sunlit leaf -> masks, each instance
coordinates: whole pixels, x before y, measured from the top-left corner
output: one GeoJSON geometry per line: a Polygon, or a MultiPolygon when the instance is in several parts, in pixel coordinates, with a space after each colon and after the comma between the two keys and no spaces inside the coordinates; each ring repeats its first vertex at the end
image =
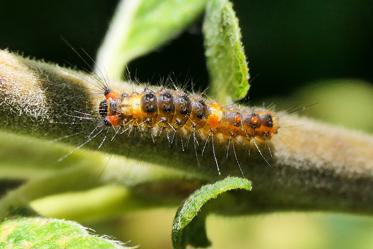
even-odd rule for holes
{"type": "Polygon", "coordinates": [[[18,218],[16,219],[4,221],[0,226],[0,248],[30,248],[81,249],[121,249],[130,248],[123,245],[120,242],[88,233],[87,229],[75,222],[62,220],[41,218],[18,218]]]}
{"type": "Polygon", "coordinates": [[[224,103],[228,103],[242,99],[247,95],[249,89],[249,85],[248,81],[249,77],[247,62],[243,46],[241,40],[241,32],[239,27],[238,20],[236,16],[231,3],[227,0],[210,0],[207,5],[203,29],[205,40],[205,52],[207,59],[207,64],[210,77],[209,95],[224,103]]]}

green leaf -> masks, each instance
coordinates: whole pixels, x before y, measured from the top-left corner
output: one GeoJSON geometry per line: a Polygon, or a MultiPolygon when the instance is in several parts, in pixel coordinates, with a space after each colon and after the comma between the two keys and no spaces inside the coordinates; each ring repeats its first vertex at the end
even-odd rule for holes
{"type": "Polygon", "coordinates": [[[201,209],[209,200],[217,198],[220,195],[228,191],[241,189],[251,191],[251,182],[245,178],[233,177],[228,177],[212,184],[205,185],[188,197],[188,198],[178,210],[173,225],[172,237],[174,248],[177,249],[183,249],[189,244],[200,247],[207,247],[210,243],[207,237],[205,227],[205,221],[206,213],[201,213],[201,209]]]}
{"type": "Polygon", "coordinates": [[[206,0],[122,0],[117,9],[111,23],[110,28],[98,53],[96,71],[103,71],[111,80],[118,80],[122,78],[125,67],[128,62],[135,58],[145,54],[154,49],[160,46],[177,35],[190,24],[201,14],[206,4],[206,0]]]}
{"type": "Polygon", "coordinates": [[[205,49],[205,54],[207,58],[207,64],[210,77],[210,95],[225,104],[240,100],[246,96],[250,87],[248,81],[249,75],[245,53],[241,40],[241,34],[238,21],[231,3],[227,0],[210,0],[207,5],[206,9],[206,13],[203,26],[205,49]]]}
{"type": "Polygon", "coordinates": [[[13,248],[18,249],[25,248],[64,249],[112,249],[121,249],[130,248],[123,245],[119,242],[111,240],[106,237],[102,237],[89,233],[87,229],[75,222],[55,219],[37,218],[16,218],[18,219],[7,220],[0,224],[0,248],[13,248]]]}

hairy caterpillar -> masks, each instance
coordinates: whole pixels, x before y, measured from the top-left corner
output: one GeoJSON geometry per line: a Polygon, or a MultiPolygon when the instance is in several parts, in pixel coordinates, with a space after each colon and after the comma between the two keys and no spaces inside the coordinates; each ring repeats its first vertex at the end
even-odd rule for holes
{"type": "Polygon", "coordinates": [[[204,141],[202,153],[204,153],[207,143],[211,141],[214,159],[219,175],[220,171],[214,145],[216,143],[227,145],[227,152],[232,145],[235,158],[242,174],[244,174],[238,161],[235,148],[238,144],[242,147],[255,147],[268,165],[269,163],[261,152],[260,146],[268,142],[277,132],[279,128],[279,120],[275,113],[263,108],[240,108],[236,106],[224,106],[213,100],[208,99],[196,94],[190,94],[178,89],[173,90],[162,87],[150,89],[146,87],[141,91],[129,91],[119,92],[104,85],[104,99],[99,103],[98,110],[101,120],[96,129],[101,131],[106,127],[113,127],[119,133],[130,132],[135,129],[145,133],[149,133],[153,141],[163,133],[172,144],[176,135],[192,139],[197,160],[198,162],[198,148],[200,140],[204,141]]]}

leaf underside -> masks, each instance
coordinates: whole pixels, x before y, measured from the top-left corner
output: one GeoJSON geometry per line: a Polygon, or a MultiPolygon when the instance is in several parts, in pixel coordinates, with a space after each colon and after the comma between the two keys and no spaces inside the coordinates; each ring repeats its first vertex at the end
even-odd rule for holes
{"type": "Polygon", "coordinates": [[[103,43],[98,52],[97,61],[96,72],[100,73],[104,72],[107,77],[112,80],[118,80],[123,79],[123,72],[128,62],[157,48],[178,35],[200,15],[205,7],[207,0],[123,0],[119,5],[113,18],[108,32],[103,43]]]}

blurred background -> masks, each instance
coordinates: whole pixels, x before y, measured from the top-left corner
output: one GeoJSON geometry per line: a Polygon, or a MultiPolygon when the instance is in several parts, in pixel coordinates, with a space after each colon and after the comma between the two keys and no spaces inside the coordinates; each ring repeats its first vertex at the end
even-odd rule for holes
{"type": "MultiPolygon", "coordinates": [[[[251,104],[273,103],[280,109],[313,105],[300,114],[373,134],[373,2],[369,0],[311,0],[302,1],[296,0],[234,0],[234,7],[239,18],[252,81],[249,96],[243,102],[251,104]]],[[[3,1],[1,3],[1,22],[0,48],[18,52],[28,56],[84,70],[91,70],[62,39],[67,40],[76,49],[82,48],[94,58],[107,29],[117,1],[82,0],[48,1],[44,0],[26,1],[3,1]]],[[[373,218],[334,214],[308,213],[276,214],[235,218],[208,217],[208,233],[216,248],[373,248],[373,218]]],[[[157,83],[168,76],[181,84],[193,82],[197,89],[206,89],[208,82],[201,29],[202,17],[176,39],[155,51],[132,62],[128,67],[132,75],[142,81],[157,83]]],[[[131,240],[133,244],[139,244],[144,248],[171,248],[170,230],[175,209],[163,209],[136,213],[117,219],[87,223],[100,233],[114,236],[123,241],[131,240]]]]}

